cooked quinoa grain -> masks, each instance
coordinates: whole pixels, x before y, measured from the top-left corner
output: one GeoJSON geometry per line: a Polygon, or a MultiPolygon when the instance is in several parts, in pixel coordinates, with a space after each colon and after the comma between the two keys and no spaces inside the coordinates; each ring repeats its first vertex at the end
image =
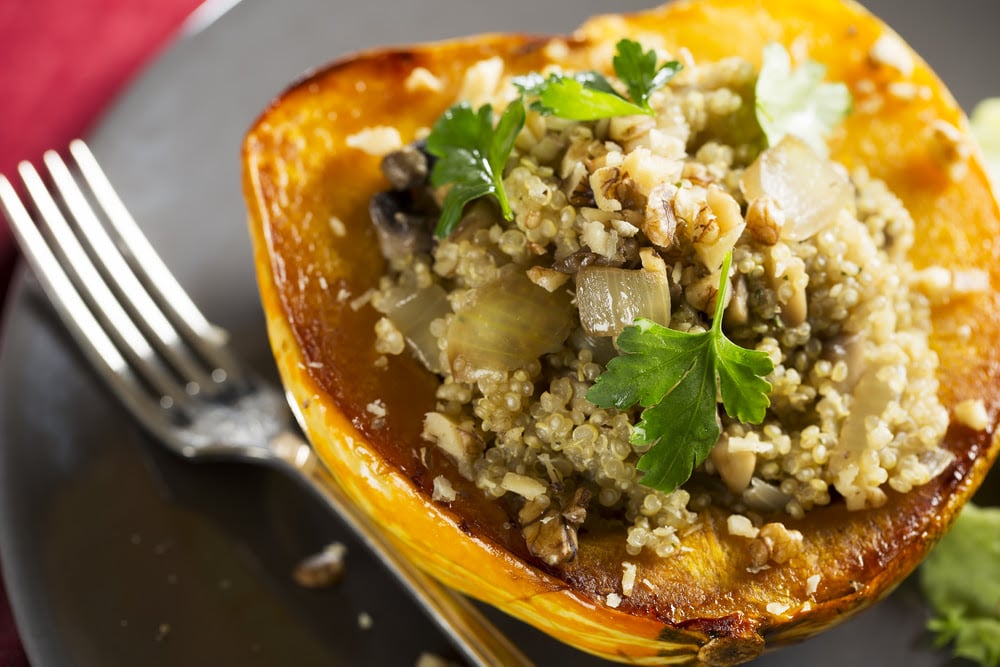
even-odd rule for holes
{"type": "MultiPolygon", "coordinates": [[[[952,276],[914,270],[907,260],[915,224],[898,198],[862,168],[849,172],[791,138],[767,149],[753,115],[754,68],[746,61],[733,59],[689,66],[649,99],[656,114],[576,123],[530,110],[502,178],[514,219],[508,222],[488,199],[468,206],[457,230],[420,251],[388,257],[390,269],[371,301],[384,315],[376,327],[376,350],[389,355],[409,349],[440,377],[436,410],[427,416],[423,436],[457,462],[460,471],[490,497],[508,499],[534,554],[551,564],[575,556],[576,530],[588,521],[619,522],[626,553],[667,556],[683,548],[684,536],[698,529],[709,505],[729,510],[728,533],[745,539],[754,568],[778,567],[797,555],[803,536],[783,524],[836,501],[855,511],[883,505],[891,492],[904,493],[941,473],[952,458],[940,445],[949,417],[937,396],[936,355],[928,346],[930,299],[951,288],[952,276]],[[686,486],[667,493],[646,488],[635,465],[643,451],[630,442],[639,411],[600,408],[585,398],[616,353],[614,337],[638,315],[680,331],[699,332],[710,328],[724,255],[733,253],[723,325],[730,340],[772,359],[770,405],[762,424],[743,424],[720,411],[721,438],[686,486]],[[795,201],[760,189],[769,156],[779,155],[793,166],[767,176],[795,185],[797,166],[819,170],[831,191],[811,193],[820,212],[806,220],[795,201]],[[644,295],[612,316],[590,312],[592,283],[644,295]]],[[[495,60],[480,66],[482,82],[466,81],[468,93],[501,109],[516,93],[495,60]]],[[[635,580],[635,566],[626,562],[623,590],[629,596],[635,580]]],[[[972,408],[961,413],[974,427],[980,415],[972,408]]]]}

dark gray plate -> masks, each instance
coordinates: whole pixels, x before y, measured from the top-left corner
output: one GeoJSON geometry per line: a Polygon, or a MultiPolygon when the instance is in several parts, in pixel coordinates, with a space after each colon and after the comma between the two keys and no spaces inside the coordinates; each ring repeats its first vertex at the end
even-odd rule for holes
{"type": "MultiPolygon", "coordinates": [[[[37,667],[151,665],[412,665],[423,650],[451,655],[448,645],[380,569],[313,498],[274,473],[245,466],[188,464],[172,458],[143,436],[109,396],[75,350],[31,278],[22,276],[12,289],[0,350],[0,542],[5,580],[30,657],[37,667]],[[349,542],[349,577],[338,587],[320,592],[300,589],[289,578],[295,562],[334,539],[349,542]],[[370,630],[357,627],[361,612],[374,620],[370,630]]],[[[269,99],[303,71],[352,50],[490,31],[565,32],[598,11],[639,9],[650,2],[620,0],[612,5],[595,0],[474,2],[470,0],[368,0],[364,2],[244,0],[214,25],[177,43],[128,91],[89,140],[128,204],[166,260],[210,316],[233,333],[236,348],[265,374],[274,375],[256,295],[239,182],[239,148],[242,134],[269,99]]],[[[993,69],[1000,60],[999,6],[992,0],[879,0],[870,3],[930,60],[967,108],[984,96],[1000,93],[993,69]]],[[[922,628],[926,611],[910,582],[888,600],[855,621],[804,644],[760,659],[761,665],[942,665],[947,657],[929,650],[922,628]]],[[[499,620],[540,664],[603,664],[559,645],[516,622],[499,620]]]]}

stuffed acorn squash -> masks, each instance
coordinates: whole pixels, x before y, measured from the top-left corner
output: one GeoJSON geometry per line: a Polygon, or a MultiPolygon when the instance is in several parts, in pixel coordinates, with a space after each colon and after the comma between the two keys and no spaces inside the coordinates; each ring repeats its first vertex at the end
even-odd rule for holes
{"type": "Polygon", "coordinates": [[[293,86],[263,113],[244,141],[244,178],[259,284],[274,353],[285,384],[301,407],[310,440],[339,483],[415,561],[445,582],[594,655],[636,664],[735,664],[824,629],[880,599],[915,568],[981,481],[995,456],[1000,322],[996,291],[1000,215],[961,111],[939,80],[894,33],[856,4],[839,0],[691,0],[633,15],[596,17],[566,39],[500,35],[361,54],[333,64],[293,86]]]}

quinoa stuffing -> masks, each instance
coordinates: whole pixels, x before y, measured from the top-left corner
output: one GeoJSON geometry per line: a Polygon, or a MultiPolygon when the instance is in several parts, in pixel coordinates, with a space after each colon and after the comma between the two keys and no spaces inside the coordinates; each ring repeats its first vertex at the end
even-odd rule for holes
{"type": "MultiPolygon", "coordinates": [[[[371,302],[383,315],[375,329],[377,351],[384,354],[412,354],[440,378],[436,410],[426,416],[424,437],[456,461],[458,471],[491,497],[508,499],[532,554],[552,565],[574,558],[577,532],[593,520],[620,521],[627,553],[667,556],[683,548],[684,535],[698,528],[702,511],[712,506],[729,512],[729,533],[744,538],[755,566],[779,566],[792,557],[803,536],[783,523],[838,501],[853,511],[882,506],[890,492],[907,492],[939,475],[953,459],[941,446],[949,415],[938,399],[926,273],[915,271],[906,258],[914,239],[912,218],[886,185],[859,169],[850,172],[825,157],[815,136],[782,135],[774,113],[759,119],[776,76],[803,77],[805,71],[760,71],[741,59],[681,65],[665,55],[624,39],[615,60],[616,77],[554,71],[514,78],[497,59],[472,68],[464,90],[475,91],[479,108],[454,107],[425,140],[389,153],[382,164],[392,188],[373,197],[370,211],[388,267],[371,302]],[[625,354],[624,336],[639,336],[638,322],[691,334],[710,332],[721,311],[720,331],[746,357],[766,361],[758,420],[732,416],[724,382],[709,398],[707,419],[695,426],[711,437],[702,454],[672,430],[651,432],[650,404],[598,405],[593,390],[625,354]],[[654,453],[684,471],[681,486],[653,488],[643,457],[654,453]],[[593,99],[595,91],[617,97],[597,101],[616,110],[610,117],[584,118],[573,95],[593,99]],[[452,164],[461,147],[480,170],[463,182],[452,164]],[[459,122],[473,135],[478,143],[456,148],[459,122]],[[617,59],[632,59],[634,74],[617,59]]],[[[830,132],[829,109],[804,110],[827,124],[818,131],[830,132]]],[[[434,481],[441,502],[447,502],[448,480],[434,481]]]]}

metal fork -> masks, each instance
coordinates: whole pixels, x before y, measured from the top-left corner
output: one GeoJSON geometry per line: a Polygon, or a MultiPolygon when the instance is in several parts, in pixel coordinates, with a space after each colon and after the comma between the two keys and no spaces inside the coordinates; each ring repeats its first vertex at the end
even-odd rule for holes
{"type": "Polygon", "coordinates": [[[285,471],[321,496],[390,570],[472,666],[527,666],[533,664],[464,597],[440,584],[403,557],[381,531],[355,507],[291,422],[294,400],[287,403],[281,390],[251,374],[227,348],[228,333],[207,321],[142,234],[85,143],[78,140],[69,145],[78,176],[54,150],[43,155],[52,189],[30,163],[23,162],[17,167],[36,214],[32,216],[8,179],[0,174],[0,202],[24,254],[60,316],[98,373],[141,425],[168,448],[188,459],[235,459],[265,463],[285,471]]]}

